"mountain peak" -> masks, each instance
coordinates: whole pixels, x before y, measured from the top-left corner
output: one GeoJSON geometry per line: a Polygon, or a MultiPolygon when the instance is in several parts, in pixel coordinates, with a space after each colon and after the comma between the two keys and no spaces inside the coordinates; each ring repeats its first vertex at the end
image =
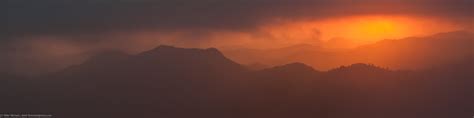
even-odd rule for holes
{"type": "Polygon", "coordinates": [[[176,48],[176,47],[169,45],[160,45],[155,48],[176,48]]]}
{"type": "Polygon", "coordinates": [[[302,71],[316,71],[313,68],[303,63],[297,62],[293,63],[287,64],[279,66],[278,66],[268,69],[265,70],[287,70],[302,71]]]}
{"type": "Polygon", "coordinates": [[[303,63],[297,62],[293,62],[295,63],[290,63],[282,66],[280,67],[285,67],[300,68],[313,68],[303,63]]]}
{"type": "Polygon", "coordinates": [[[214,48],[201,49],[195,48],[183,48],[167,45],[161,45],[151,50],[143,52],[142,54],[159,53],[187,53],[185,52],[192,53],[203,53],[213,55],[218,55],[223,56],[223,55],[218,49],[214,48]]]}
{"type": "Polygon", "coordinates": [[[216,48],[208,48],[204,50],[206,52],[211,54],[222,55],[223,57],[223,54],[216,48]]]}
{"type": "Polygon", "coordinates": [[[331,70],[329,70],[333,72],[337,72],[354,71],[389,71],[388,69],[382,68],[372,64],[360,63],[354,63],[356,64],[352,64],[348,66],[342,66],[338,68],[331,70]]]}
{"type": "Polygon", "coordinates": [[[153,49],[148,51],[152,51],[165,50],[173,50],[180,49],[182,48],[173,47],[175,46],[165,45],[160,45],[156,47],[153,49]]]}
{"type": "MultiPolygon", "coordinates": [[[[136,55],[130,55],[114,52],[108,52],[94,57],[82,64],[74,67],[74,71],[83,72],[83,73],[94,72],[105,74],[114,73],[111,71],[131,72],[127,74],[134,74],[141,73],[138,75],[143,75],[164,74],[172,76],[178,76],[181,72],[196,73],[204,73],[203,75],[211,73],[229,73],[245,71],[245,68],[229,59],[222,54],[215,48],[202,49],[192,48],[179,48],[165,45],[161,45],[151,50],[140,53],[136,55]],[[110,71],[104,71],[106,70],[112,70],[110,71]]],[[[128,73],[120,73],[124,75],[128,73]]]]}

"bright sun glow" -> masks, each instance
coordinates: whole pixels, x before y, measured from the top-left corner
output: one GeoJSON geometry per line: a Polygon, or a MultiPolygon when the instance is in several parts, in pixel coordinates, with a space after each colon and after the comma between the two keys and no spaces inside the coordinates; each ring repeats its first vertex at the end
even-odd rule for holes
{"type": "Polygon", "coordinates": [[[453,25],[440,22],[430,19],[423,19],[415,17],[405,16],[352,16],[348,17],[343,17],[321,20],[298,22],[289,22],[285,24],[269,25],[261,29],[278,39],[287,40],[288,44],[295,43],[311,43],[312,39],[330,40],[334,38],[339,38],[350,40],[358,44],[365,44],[387,39],[398,39],[415,36],[424,36],[442,32],[454,31],[460,29],[453,25]]]}
{"type": "Polygon", "coordinates": [[[401,31],[396,31],[401,28],[397,27],[396,28],[397,24],[398,23],[387,20],[373,20],[375,21],[370,21],[358,24],[355,24],[356,26],[355,30],[352,32],[356,32],[362,35],[366,35],[366,36],[383,38],[384,37],[390,37],[390,35],[393,35],[401,31]]]}
{"type": "Polygon", "coordinates": [[[393,39],[404,38],[404,37],[420,35],[421,31],[414,31],[414,29],[417,29],[417,25],[419,25],[419,21],[411,18],[402,17],[374,16],[359,16],[355,17],[348,17],[317,22],[315,23],[315,27],[319,26],[321,31],[324,32],[323,39],[328,40],[334,38],[340,38],[349,39],[361,44],[368,43],[373,43],[373,42],[385,39],[393,39]]]}

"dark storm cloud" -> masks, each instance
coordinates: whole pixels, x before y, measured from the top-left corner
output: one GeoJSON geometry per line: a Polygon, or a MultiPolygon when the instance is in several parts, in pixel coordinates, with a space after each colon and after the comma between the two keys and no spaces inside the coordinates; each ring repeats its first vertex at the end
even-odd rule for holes
{"type": "MultiPolygon", "coordinates": [[[[14,2],[9,4],[7,18],[9,32],[14,33],[63,33],[92,32],[98,32],[123,29],[130,30],[159,29],[194,28],[233,28],[238,29],[255,26],[258,19],[257,13],[265,4],[257,2],[209,1],[211,2],[176,1],[121,1],[117,2],[105,1],[84,2],[74,1],[62,2],[42,1],[40,2],[14,2]]],[[[270,2],[273,4],[280,4],[276,2],[270,2]]]]}
{"type": "Polygon", "coordinates": [[[7,28],[2,33],[8,37],[29,35],[34,34],[83,34],[116,31],[166,30],[188,29],[235,30],[249,30],[263,23],[270,22],[276,19],[295,20],[332,17],[333,16],[338,16],[364,14],[410,14],[432,16],[458,20],[459,19],[471,18],[472,4],[471,0],[411,0],[387,1],[365,0],[358,1],[346,0],[230,0],[40,0],[8,0],[6,5],[7,11],[6,17],[7,28]]]}

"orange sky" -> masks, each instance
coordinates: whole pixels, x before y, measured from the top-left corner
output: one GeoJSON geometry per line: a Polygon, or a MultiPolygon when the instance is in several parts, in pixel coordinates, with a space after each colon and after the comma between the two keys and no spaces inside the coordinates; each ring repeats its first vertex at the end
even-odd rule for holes
{"type": "MultiPolygon", "coordinates": [[[[261,25],[255,30],[249,32],[223,31],[220,30],[208,32],[201,32],[204,37],[198,37],[194,36],[188,32],[177,32],[171,35],[160,35],[159,37],[166,37],[161,43],[169,44],[187,47],[199,47],[203,48],[207,47],[230,48],[258,48],[262,49],[271,48],[277,48],[301,44],[305,44],[320,45],[329,47],[344,48],[350,48],[366,44],[374,43],[381,40],[388,39],[399,39],[409,37],[418,37],[427,36],[438,33],[454,31],[459,30],[463,30],[462,26],[443,21],[420,17],[410,16],[393,16],[371,15],[365,15],[363,16],[350,16],[329,18],[325,19],[313,20],[287,21],[281,21],[273,22],[261,25]],[[203,38],[204,40],[189,43],[189,40],[182,40],[191,37],[197,39],[203,38]],[[343,40],[334,41],[331,39],[341,39],[343,40]]],[[[154,37],[152,32],[143,37],[154,37]]]]}
{"type": "Polygon", "coordinates": [[[262,30],[268,32],[277,38],[282,38],[295,41],[289,43],[313,43],[307,40],[316,38],[325,41],[335,38],[341,38],[353,41],[358,44],[362,44],[373,43],[380,40],[387,39],[397,39],[415,36],[426,36],[442,32],[446,32],[458,30],[462,30],[461,28],[453,24],[451,24],[437,20],[408,16],[396,16],[367,15],[363,16],[351,16],[332,18],[328,19],[311,21],[289,22],[281,24],[273,24],[262,27],[262,30]]]}
{"type": "MultiPolygon", "coordinates": [[[[123,46],[132,45],[128,48],[138,51],[143,51],[154,47],[158,44],[166,44],[184,47],[192,47],[205,48],[209,47],[226,48],[255,48],[259,49],[274,48],[279,48],[293,45],[302,44],[322,45],[324,46],[342,48],[350,48],[360,45],[374,43],[381,40],[388,39],[399,39],[407,37],[415,37],[426,36],[438,33],[460,30],[464,30],[461,26],[440,20],[436,20],[427,18],[411,16],[393,16],[371,15],[365,15],[361,16],[353,16],[337,17],[315,20],[281,21],[271,22],[259,26],[256,30],[246,31],[234,31],[222,30],[204,31],[198,32],[185,30],[172,32],[162,33],[153,31],[136,33],[130,36],[125,36],[136,41],[127,43],[123,46]],[[333,39],[342,39],[344,40],[330,41],[333,39]]],[[[113,39],[123,38],[122,33],[117,33],[113,39]]]]}

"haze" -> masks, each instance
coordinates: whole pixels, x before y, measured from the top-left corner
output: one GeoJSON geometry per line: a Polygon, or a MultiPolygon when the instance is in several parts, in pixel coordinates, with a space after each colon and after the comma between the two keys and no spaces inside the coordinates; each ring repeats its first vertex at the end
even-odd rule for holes
{"type": "Polygon", "coordinates": [[[0,32],[0,118],[6,118],[10,115],[33,116],[41,115],[56,118],[471,118],[474,114],[474,33],[473,0],[6,0],[1,6],[6,9],[1,20],[5,25],[0,32]]]}
{"type": "MultiPolygon", "coordinates": [[[[15,72],[42,73],[56,71],[71,65],[80,63],[92,55],[108,50],[121,50],[132,54],[151,49],[159,45],[172,45],[182,47],[192,47],[203,48],[214,47],[222,50],[228,56],[240,63],[245,64],[263,63],[267,65],[275,65],[298,60],[282,58],[284,54],[267,55],[270,57],[280,57],[269,61],[275,63],[264,63],[259,59],[247,60],[249,54],[233,53],[237,50],[269,50],[300,45],[308,45],[315,46],[313,50],[322,50],[330,52],[353,49],[363,45],[368,45],[387,39],[402,39],[408,37],[426,37],[440,33],[459,31],[472,32],[472,18],[470,5],[473,1],[465,0],[418,0],[414,2],[406,0],[398,1],[385,1],[365,0],[361,1],[329,0],[309,1],[305,0],[289,1],[268,1],[264,0],[252,1],[235,1],[231,0],[213,1],[170,1],[166,0],[118,1],[57,1],[53,0],[39,1],[22,0],[18,1],[9,0],[6,5],[7,9],[7,31],[2,33],[1,49],[2,55],[2,69],[15,72]]],[[[329,62],[321,60],[306,61],[316,68],[328,69],[349,63],[320,64],[329,62]]],[[[365,63],[372,63],[390,66],[395,65],[376,62],[369,60],[362,60],[365,63]]],[[[356,62],[361,60],[348,60],[346,62],[356,62]]]]}

